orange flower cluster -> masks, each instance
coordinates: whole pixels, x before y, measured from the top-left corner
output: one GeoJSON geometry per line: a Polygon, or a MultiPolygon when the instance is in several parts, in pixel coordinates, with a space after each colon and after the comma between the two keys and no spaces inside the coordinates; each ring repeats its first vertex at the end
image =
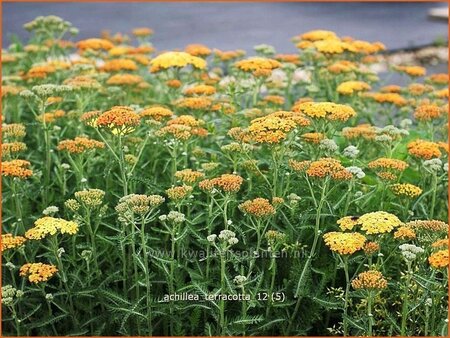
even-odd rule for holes
{"type": "Polygon", "coordinates": [[[407,144],[408,153],[413,156],[422,159],[428,160],[432,158],[439,158],[442,154],[437,143],[424,140],[418,139],[407,144]]]}
{"type": "Polygon", "coordinates": [[[239,191],[242,184],[244,180],[241,176],[232,174],[224,174],[216,178],[211,179],[211,184],[216,188],[228,193],[234,193],[239,191]]]}
{"type": "Polygon", "coordinates": [[[58,270],[55,266],[47,264],[41,263],[28,263],[23,265],[20,269],[20,276],[24,277],[28,277],[29,281],[36,284],[42,282],[46,282],[58,272],[58,270]]]}
{"type": "Polygon", "coordinates": [[[211,108],[212,103],[212,99],[208,97],[190,97],[186,98],[182,98],[176,103],[177,107],[195,110],[206,110],[210,108],[211,108]]]}
{"type": "Polygon", "coordinates": [[[140,116],[143,117],[149,117],[156,121],[160,121],[167,118],[170,118],[175,114],[170,110],[161,106],[154,106],[152,107],[147,108],[140,112],[140,116]]]}
{"type": "Polygon", "coordinates": [[[435,119],[436,119],[442,116],[442,112],[441,108],[436,105],[432,104],[426,104],[420,106],[415,110],[414,115],[415,118],[421,121],[429,121],[435,119]]]}
{"type": "Polygon", "coordinates": [[[361,124],[354,127],[347,127],[343,128],[342,133],[343,136],[348,139],[363,138],[367,140],[370,140],[375,138],[376,134],[375,128],[369,124],[361,124]]]}
{"type": "Polygon", "coordinates": [[[86,75],[80,75],[70,78],[66,79],[63,83],[72,87],[76,89],[96,89],[100,88],[100,84],[98,81],[91,77],[86,75]]]}
{"type": "Polygon", "coordinates": [[[2,157],[9,156],[13,153],[15,153],[23,151],[27,149],[27,147],[25,143],[21,142],[14,142],[10,143],[2,143],[2,148],[1,146],[2,152],[2,157]]]}
{"type": "Polygon", "coordinates": [[[390,103],[399,106],[403,106],[407,104],[407,100],[399,94],[398,93],[394,93],[388,92],[390,93],[366,93],[362,96],[369,98],[370,98],[380,103],[390,103]]]}
{"type": "Polygon", "coordinates": [[[82,40],[77,43],[77,47],[81,50],[108,50],[114,47],[113,43],[105,39],[93,38],[89,38],[91,39],[82,40]]]}
{"type": "Polygon", "coordinates": [[[351,282],[353,289],[367,289],[372,290],[383,289],[387,288],[387,280],[383,276],[381,272],[374,270],[370,270],[361,273],[351,282]]]}
{"type": "Polygon", "coordinates": [[[194,56],[203,57],[205,57],[211,54],[211,49],[206,46],[202,44],[190,44],[186,46],[185,51],[186,52],[194,56]]]}
{"type": "Polygon", "coordinates": [[[216,93],[216,89],[214,86],[206,85],[198,85],[191,87],[187,88],[184,92],[184,94],[188,96],[201,95],[212,95],[216,93]]]}
{"type": "Polygon", "coordinates": [[[96,140],[90,139],[87,137],[77,137],[71,141],[70,139],[59,142],[57,149],[61,151],[68,151],[69,153],[78,154],[91,150],[96,149],[102,149],[106,146],[104,143],[96,140]]]}
{"type": "Polygon", "coordinates": [[[106,128],[114,134],[120,135],[124,135],[134,131],[135,127],[139,125],[140,121],[140,117],[132,108],[124,106],[114,106],[109,110],[99,115],[96,121],[96,126],[106,128]]]}
{"type": "Polygon", "coordinates": [[[14,236],[11,234],[2,234],[1,237],[1,252],[11,249],[23,246],[27,239],[25,237],[21,236],[14,236]]]}
{"type": "Polygon", "coordinates": [[[133,74],[115,74],[108,79],[106,83],[110,85],[135,85],[146,84],[144,80],[141,76],[133,74]]]}
{"type": "Polygon", "coordinates": [[[106,61],[104,65],[100,67],[100,69],[107,72],[128,71],[134,71],[138,69],[137,65],[136,64],[133,60],[129,59],[113,59],[113,60],[106,61]]]}
{"type": "Polygon", "coordinates": [[[43,65],[39,66],[34,66],[28,70],[26,77],[29,78],[45,78],[50,74],[56,72],[56,68],[52,66],[48,65],[43,65]]]}
{"type": "Polygon", "coordinates": [[[27,168],[30,166],[30,162],[25,160],[15,159],[16,160],[2,162],[1,171],[3,176],[10,177],[16,177],[21,179],[25,179],[29,177],[33,174],[32,170],[27,168]]]}
{"type": "Polygon", "coordinates": [[[342,165],[340,161],[336,159],[330,158],[322,158],[316,161],[312,161],[309,165],[308,169],[306,170],[306,174],[311,177],[316,178],[321,178],[330,177],[336,180],[349,180],[353,178],[353,175],[344,167],[342,165]]]}
{"type": "Polygon", "coordinates": [[[389,158],[379,158],[375,160],[370,162],[369,162],[368,166],[370,169],[381,170],[388,170],[401,171],[405,170],[408,166],[409,165],[405,162],[401,160],[389,158]]]}
{"type": "Polygon", "coordinates": [[[307,142],[315,144],[319,144],[321,140],[325,139],[325,135],[322,133],[315,132],[311,132],[309,133],[305,133],[301,135],[301,138],[305,140],[307,142]]]}
{"type": "Polygon", "coordinates": [[[275,209],[273,205],[267,199],[263,198],[256,198],[252,200],[248,200],[244,202],[239,205],[239,209],[245,213],[258,218],[266,217],[275,214],[275,209]]]}
{"type": "Polygon", "coordinates": [[[424,67],[416,66],[398,66],[394,68],[400,72],[404,73],[412,77],[418,77],[426,75],[426,70],[424,67]]]}
{"type": "Polygon", "coordinates": [[[447,250],[440,250],[430,255],[430,256],[428,260],[431,266],[436,269],[447,267],[449,264],[449,251],[447,250]]]}
{"type": "Polygon", "coordinates": [[[410,227],[406,226],[400,226],[394,233],[394,238],[398,239],[407,240],[414,239],[416,238],[416,234],[414,230],[410,227]]]}

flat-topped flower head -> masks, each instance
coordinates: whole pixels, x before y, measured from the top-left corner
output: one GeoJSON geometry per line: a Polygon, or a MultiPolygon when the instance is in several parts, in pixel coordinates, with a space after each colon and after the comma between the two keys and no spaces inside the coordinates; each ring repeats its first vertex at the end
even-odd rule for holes
{"type": "Polygon", "coordinates": [[[86,189],[84,190],[78,191],[74,194],[76,199],[82,204],[86,206],[87,208],[91,209],[96,208],[102,205],[105,195],[105,191],[98,189],[86,189]]]}
{"type": "Polygon", "coordinates": [[[366,234],[379,234],[391,232],[395,228],[403,224],[398,218],[398,217],[394,215],[384,211],[379,211],[375,212],[367,213],[359,217],[358,222],[361,226],[361,230],[366,231],[366,234]]]}
{"type": "Polygon", "coordinates": [[[338,85],[337,89],[336,89],[339,94],[344,95],[350,95],[355,94],[359,92],[366,91],[371,89],[371,87],[368,83],[361,81],[346,81],[338,85]]]}
{"type": "Polygon", "coordinates": [[[165,200],[165,198],[159,195],[130,194],[123,197],[119,199],[119,202],[115,208],[116,211],[119,215],[121,221],[125,221],[132,217],[132,214],[144,215],[149,212],[153,209],[161,205],[165,200]]]}
{"type": "Polygon", "coordinates": [[[405,224],[409,227],[410,227],[416,231],[416,232],[419,231],[427,233],[432,232],[438,232],[447,233],[448,231],[448,224],[445,222],[438,220],[415,220],[407,223],[405,224]]]}
{"type": "Polygon", "coordinates": [[[174,114],[170,109],[160,106],[152,106],[154,107],[149,107],[143,110],[139,113],[140,116],[146,118],[150,118],[156,121],[161,121],[166,119],[170,119],[174,114]]]}
{"type": "Polygon", "coordinates": [[[66,151],[72,154],[80,154],[86,152],[90,150],[98,149],[102,149],[106,146],[104,143],[96,140],[90,139],[87,137],[77,137],[72,140],[64,140],[59,142],[57,149],[61,151],[66,151]]]}
{"type": "Polygon", "coordinates": [[[265,217],[273,215],[276,211],[274,206],[267,199],[263,198],[256,198],[252,200],[248,200],[244,202],[239,205],[239,209],[245,213],[252,216],[259,218],[265,217]]]}
{"type": "Polygon", "coordinates": [[[425,104],[416,108],[415,113],[414,111],[414,116],[417,120],[424,121],[428,121],[439,118],[443,115],[443,111],[442,110],[439,106],[432,104],[425,104]]]}
{"type": "Polygon", "coordinates": [[[15,236],[11,234],[2,234],[1,237],[1,252],[11,249],[20,247],[24,245],[27,239],[25,237],[21,236],[15,236]]]}
{"type": "Polygon", "coordinates": [[[78,223],[72,221],[68,221],[60,218],[49,217],[47,216],[37,219],[34,224],[34,227],[25,232],[25,236],[27,239],[38,240],[42,239],[46,237],[55,235],[59,233],[73,235],[77,233],[79,229],[78,223]]]}
{"type": "Polygon", "coordinates": [[[182,200],[186,198],[191,194],[193,190],[192,186],[184,185],[182,186],[178,186],[172,187],[166,190],[166,194],[168,195],[169,199],[177,202],[182,200]]]}
{"type": "Polygon", "coordinates": [[[350,255],[362,249],[366,241],[366,237],[361,234],[353,232],[330,232],[323,235],[324,240],[326,245],[333,251],[341,255],[350,255]]]}
{"type": "Polygon", "coordinates": [[[220,176],[211,180],[214,187],[228,193],[234,193],[239,191],[243,182],[243,178],[241,176],[232,174],[224,174],[220,176]]]}
{"type": "Polygon", "coordinates": [[[206,96],[202,96],[198,97],[188,97],[179,99],[176,103],[176,107],[194,110],[203,110],[210,109],[213,102],[211,98],[206,96]]]}
{"type": "Polygon", "coordinates": [[[408,153],[414,157],[427,160],[434,158],[439,158],[442,154],[437,143],[429,141],[418,139],[407,144],[408,153]]]}
{"type": "Polygon", "coordinates": [[[370,169],[379,170],[391,170],[395,171],[400,172],[404,171],[408,166],[408,164],[404,161],[398,159],[386,158],[379,158],[370,162],[369,162],[368,166],[370,169]]]}
{"type": "Polygon", "coordinates": [[[267,58],[259,57],[251,57],[246,59],[235,62],[235,67],[240,70],[245,72],[249,72],[256,76],[262,76],[266,77],[270,76],[273,70],[281,67],[283,65],[276,60],[267,58]]]}
{"type": "Polygon", "coordinates": [[[391,191],[396,195],[399,196],[408,197],[413,198],[418,196],[422,193],[422,189],[412,184],[406,183],[397,183],[399,184],[394,184],[390,186],[391,191]]]}
{"type": "Polygon", "coordinates": [[[351,283],[353,288],[355,289],[378,290],[387,288],[387,280],[383,276],[381,272],[374,270],[371,270],[360,273],[351,283]]]}
{"type": "Polygon", "coordinates": [[[189,87],[184,90],[184,94],[188,96],[195,96],[204,95],[208,96],[209,95],[213,95],[216,93],[216,89],[214,86],[201,84],[189,87]]]}
{"type": "Polygon", "coordinates": [[[16,177],[22,179],[26,179],[32,176],[33,174],[32,170],[30,168],[29,170],[30,163],[29,161],[18,159],[2,162],[1,170],[2,176],[9,177],[16,177]]]}
{"type": "Polygon", "coordinates": [[[351,230],[353,230],[356,225],[358,225],[358,221],[359,217],[351,216],[345,216],[336,221],[342,231],[351,230]]]}
{"type": "Polygon", "coordinates": [[[183,169],[185,170],[178,171],[175,173],[175,177],[180,180],[184,183],[189,184],[193,184],[204,178],[205,174],[201,172],[192,170],[193,169],[183,169]]]}
{"type": "Polygon", "coordinates": [[[412,77],[420,77],[426,75],[426,70],[424,67],[418,66],[396,66],[394,69],[400,72],[408,75],[412,77]]]}
{"type": "Polygon", "coordinates": [[[190,44],[186,46],[185,51],[187,53],[194,56],[199,57],[206,57],[212,53],[211,49],[206,46],[202,44],[190,44]]]}
{"type": "Polygon", "coordinates": [[[112,60],[106,61],[103,66],[100,67],[100,70],[107,72],[129,71],[134,71],[138,69],[136,62],[130,59],[114,59],[112,60]]]}
{"type": "Polygon", "coordinates": [[[159,55],[150,61],[151,68],[150,69],[151,72],[157,72],[171,68],[182,68],[187,66],[191,66],[197,69],[205,69],[207,65],[206,61],[204,59],[197,57],[185,52],[175,52],[166,52],[159,55]]]}
{"type": "Polygon", "coordinates": [[[114,47],[114,45],[111,41],[104,39],[95,38],[92,38],[88,39],[82,40],[77,43],[77,47],[81,50],[83,51],[88,50],[109,50],[114,47]]]}
{"type": "Polygon", "coordinates": [[[274,144],[279,143],[287,137],[288,132],[289,132],[296,128],[296,123],[290,119],[287,119],[275,116],[268,116],[266,117],[258,118],[251,121],[248,131],[252,140],[258,143],[263,143],[274,144]]]}
{"type": "Polygon", "coordinates": [[[305,172],[309,177],[318,178],[324,178],[329,177],[336,180],[349,180],[353,178],[353,174],[343,166],[339,160],[331,158],[322,158],[318,160],[310,162],[305,172]]]}
{"type": "Polygon", "coordinates": [[[133,74],[127,74],[119,73],[121,74],[116,74],[111,76],[106,82],[108,85],[123,86],[135,86],[143,84],[148,85],[141,76],[133,74]]]}
{"type": "Polygon", "coordinates": [[[416,234],[414,230],[410,227],[406,226],[400,226],[394,233],[394,238],[396,239],[407,240],[414,239],[416,238],[416,234]]]}
{"type": "Polygon", "coordinates": [[[353,117],[357,115],[353,108],[347,105],[333,103],[331,102],[302,102],[302,103],[294,105],[293,110],[294,111],[300,112],[311,118],[318,119],[324,118],[330,121],[340,121],[344,122],[353,117]]]}
{"type": "Polygon", "coordinates": [[[449,264],[449,253],[447,249],[446,250],[442,250],[435,252],[429,256],[428,261],[431,266],[435,269],[446,268],[449,264]]]}
{"type": "Polygon", "coordinates": [[[125,135],[130,133],[134,131],[135,127],[139,125],[140,121],[140,117],[132,108],[123,106],[114,106],[109,110],[99,115],[96,121],[96,127],[104,128],[110,132],[115,135],[125,135]]]}
{"type": "Polygon", "coordinates": [[[35,284],[48,281],[51,278],[59,271],[54,265],[41,263],[28,263],[21,266],[20,271],[20,277],[27,277],[29,281],[35,284]]]}

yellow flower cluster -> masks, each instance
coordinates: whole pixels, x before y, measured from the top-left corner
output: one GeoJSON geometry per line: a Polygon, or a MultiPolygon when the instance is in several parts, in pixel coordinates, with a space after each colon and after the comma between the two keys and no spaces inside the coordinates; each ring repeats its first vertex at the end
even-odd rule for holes
{"type": "Polygon", "coordinates": [[[345,122],[350,118],[356,116],[356,113],[353,108],[347,105],[338,104],[330,102],[303,102],[299,104],[293,106],[293,111],[300,112],[311,118],[324,118],[331,121],[340,121],[345,122]]]}
{"type": "Polygon", "coordinates": [[[175,177],[180,180],[184,183],[189,184],[193,184],[205,177],[204,173],[190,169],[183,169],[185,170],[178,171],[175,173],[175,177]]]}
{"type": "Polygon", "coordinates": [[[424,67],[416,66],[396,66],[395,69],[412,77],[418,77],[426,75],[426,70],[424,67]]]}
{"type": "Polygon", "coordinates": [[[248,131],[252,140],[258,143],[267,143],[272,144],[279,143],[287,137],[287,133],[293,130],[297,126],[295,122],[289,119],[286,119],[275,116],[268,116],[266,117],[258,118],[251,121],[248,131]]]}
{"type": "Polygon", "coordinates": [[[371,86],[365,82],[361,81],[347,81],[338,85],[337,89],[337,92],[343,95],[350,95],[354,94],[358,92],[369,90],[371,89],[371,86]]]}
{"type": "Polygon", "coordinates": [[[358,223],[358,217],[352,216],[347,216],[340,218],[337,222],[337,223],[342,231],[349,230],[353,230],[353,229],[358,223]]]}
{"type": "Polygon", "coordinates": [[[241,60],[235,63],[236,68],[240,70],[246,72],[250,72],[254,74],[252,75],[259,76],[269,76],[273,70],[282,67],[281,63],[275,60],[266,58],[258,57],[252,57],[247,59],[241,60]]]}
{"type": "Polygon", "coordinates": [[[351,282],[353,289],[365,289],[372,290],[383,289],[387,288],[387,281],[384,277],[381,272],[374,270],[370,270],[361,273],[351,282]]]}
{"type": "Polygon", "coordinates": [[[20,277],[28,277],[29,282],[35,283],[46,282],[58,272],[58,269],[53,265],[46,264],[42,263],[28,263],[21,266],[20,271],[20,277]]]}
{"type": "Polygon", "coordinates": [[[325,243],[331,250],[341,255],[350,255],[362,249],[366,241],[366,237],[364,235],[357,233],[330,232],[323,235],[325,243]]]}
{"type": "Polygon", "coordinates": [[[115,74],[110,77],[106,82],[108,85],[115,85],[119,86],[122,85],[129,86],[136,85],[140,85],[144,84],[147,85],[143,78],[141,76],[133,74],[115,74]]]}
{"type": "Polygon", "coordinates": [[[79,229],[78,223],[72,221],[68,221],[63,219],[51,217],[43,217],[35,221],[34,227],[25,232],[25,237],[28,239],[38,240],[44,238],[49,235],[51,236],[57,234],[57,233],[73,235],[77,233],[79,229]]]}
{"type": "Polygon", "coordinates": [[[188,98],[183,98],[177,101],[176,103],[177,107],[181,108],[185,108],[195,110],[205,110],[211,108],[212,103],[212,99],[208,97],[186,97],[188,98]]]}
{"type": "Polygon", "coordinates": [[[361,230],[365,231],[368,234],[379,234],[391,232],[395,228],[403,224],[398,218],[398,217],[394,215],[384,211],[379,211],[375,212],[367,213],[358,218],[358,224],[361,225],[361,230]]]}
{"type": "Polygon", "coordinates": [[[184,185],[182,186],[177,186],[170,188],[166,190],[166,193],[171,200],[175,201],[179,201],[189,196],[191,193],[193,189],[191,186],[184,185]]]}
{"type": "Polygon", "coordinates": [[[185,52],[166,52],[159,55],[150,61],[151,68],[150,69],[151,72],[157,72],[168,69],[174,67],[178,68],[182,68],[190,65],[198,69],[205,69],[207,64],[206,61],[201,58],[197,57],[185,52]]]}
{"type": "Polygon", "coordinates": [[[411,197],[411,198],[419,196],[422,192],[422,189],[412,184],[406,183],[397,183],[399,184],[394,184],[390,186],[390,188],[395,195],[407,197],[411,197]]]}

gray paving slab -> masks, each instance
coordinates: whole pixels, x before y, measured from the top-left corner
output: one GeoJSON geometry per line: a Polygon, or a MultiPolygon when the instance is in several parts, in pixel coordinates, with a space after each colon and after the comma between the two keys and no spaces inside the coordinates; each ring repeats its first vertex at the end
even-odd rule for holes
{"type": "Polygon", "coordinates": [[[26,39],[27,33],[21,26],[38,15],[58,15],[70,21],[80,29],[79,38],[97,36],[102,29],[108,29],[114,32],[130,32],[133,27],[148,26],[156,31],[153,41],[156,47],[160,49],[182,48],[189,43],[203,43],[209,46],[224,49],[233,49],[240,48],[249,51],[255,45],[263,43],[271,44],[280,52],[294,52],[295,48],[290,41],[291,36],[310,30],[322,28],[336,31],[339,35],[348,35],[371,41],[379,40],[385,43],[389,49],[395,49],[430,44],[438,38],[448,39],[447,22],[438,20],[431,20],[428,16],[428,12],[431,8],[447,6],[446,4],[433,2],[421,3],[292,3],[137,3],[3,3],[3,19],[4,47],[9,44],[8,36],[12,33],[26,39]]]}

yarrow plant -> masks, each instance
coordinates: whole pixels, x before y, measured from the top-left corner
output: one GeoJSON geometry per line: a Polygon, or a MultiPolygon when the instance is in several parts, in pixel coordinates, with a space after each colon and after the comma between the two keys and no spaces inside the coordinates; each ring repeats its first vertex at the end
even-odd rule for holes
{"type": "Polygon", "coordinates": [[[372,66],[385,46],[380,42],[369,42],[339,35],[329,30],[311,30],[292,38],[298,52],[284,55],[268,44],[256,45],[252,57],[242,50],[219,50],[195,43],[173,51],[160,51],[150,42],[156,32],[147,27],[138,27],[128,34],[104,32],[98,37],[75,41],[76,27],[56,16],[40,17],[25,25],[31,36],[25,44],[16,41],[2,52],[2,213],[2,328],[5,336],[302,336],[447,336],[448,296],[448,145],[447,138],[448,74],[427,74],[423,66],[403,64],[390,68],[409,80],[404,86],[382,82],[372,66]]]}

